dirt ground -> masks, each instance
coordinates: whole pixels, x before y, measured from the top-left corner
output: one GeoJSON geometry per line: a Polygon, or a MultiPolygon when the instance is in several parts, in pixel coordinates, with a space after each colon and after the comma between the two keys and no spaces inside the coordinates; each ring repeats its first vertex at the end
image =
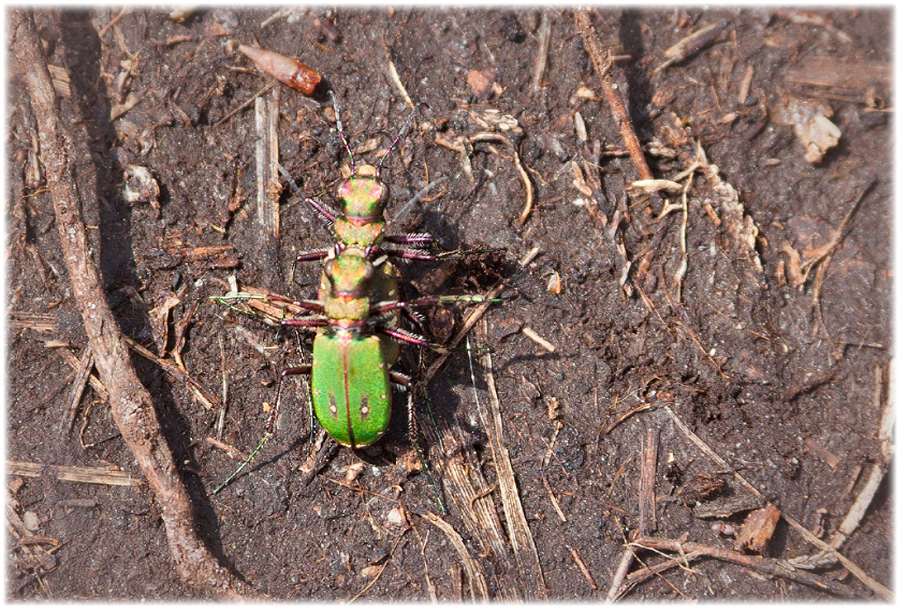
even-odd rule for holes
{"type": "MultiPolygon", "coordinates": [[[[871,497],[866,483],[889,466],[878,435],[889,387],[891,340],[891,11],[605,10],[593,15],[597,42],[615,55],[615,77],[654,176],[681,184],[651,196],[631,186],[638,176],[570,11],[395,10],[202,10],[175,21],[164,10],[90,11],[41,11],[34,15],[60,90],[60,116],[72,132],[89,239],[122,332],[174,366],[176,359],[214,402],[206,406],[184,379],[135,354],[132,362],[150,392],[194,505],[198,534],[224,566],[271,598],[331,600],[605,599],[614,585],[628,600],[878,599],[892,583],[893,500],[885,481],[871,497]],[[435,420],[419,417],[444,515],[406,436],[406,418],[399,407],[384,441],[365,451],[324,448],[311,473],[308,414],[294,380],[274,436],[247,473],[215,497],[210,492],[240,463],[215,442],[225,376],[227,408],[220,441],[246,454],[260,441],[280,369],[310,357],[307,334],[275,330],[208,301],[228,291],[228,280],[312,299],[322,271],[314,261],[291,266],[297,253],[330,245],[328,229],[282,182],[278,249],[260,240],[257,220],[255,95],[272,83],[230,40],[297,57],[326,78],[313,99],[277,83],[260,98],[278,101],[278,157],[307,193],[333,205],[330,186],[347,162],[325,90],[334,89],[354,152],[365,161],[390,144],[411,111],[397,82],[420,107],[410,132],[386,162],[383,176],[393,192],[388,218],[432,180],[447,178],[395,224],[394,233],[430,231],[445,248],[498,248],[504,251],[447,262],[400,262],[404,295],[483,292],[505,279],[504,298],[470,334],[470,345],[490,346],[492,372],[484,353],[454,352],[426,385],[435,420]],[[637,535],[696,544],[689,563],[639,581],[614,582],[627,541],[637,535]],[[839,549],[845,560],[805,570],[825,586],[770,576],[728,559],[742,555],[756,565],[803,565],[818,551],[798,526],[829,543],[856,502],[863,514],[839,549]],[[767,500],[783,514],[765,548],[735,552],[734,532],[767,500]],[[158,205],[123,200],[123,173],[129,164],[148,168],[159,185],[158,205]],[[717,26],[690,54],[662,69],[668,48],[705,26],[717,26]],[[533,190],[533,209],[522,224],[528,193],[517,157],[533,190]],[[522,269],[517,264],[535,247],[539,253],[522,269]],[[811,125],[813,143],[797,135],[811,125]]],[[[7,451],[11,513],[21,522],[8,536],[7,599],[180,599],[213,597],[182,582],[173,567],[161,512],[147,486],[71,482],[71,472],[111,466],[141,477],[99,391],[74,370],[88,343],[72,293],[37,149],[34,117],[12,50],[9,55],[7,162],[7,451]]],[[[454,322],[431,312],[426,327],[442,338],[454,322]]],[[[663,562],[658,553],[643,549],[629,571],[663,562]]],[[[415,371],[415,348],[398,365],[415,371]]]]}

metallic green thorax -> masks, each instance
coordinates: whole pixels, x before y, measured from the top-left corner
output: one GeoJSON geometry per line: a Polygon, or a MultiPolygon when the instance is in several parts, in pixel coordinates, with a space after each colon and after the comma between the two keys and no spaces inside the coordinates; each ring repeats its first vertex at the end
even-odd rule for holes
{"type": "MultiPolygon", "coordinates": [[[[318,332],[314,342],[311,386],[314,411],[320,423],[337,442],[354,448],[366,446],[378,440],[387,428],[391,410],[391,388],[389,378],[389,366],[397,360],[398,344],[390,337],[374,335],[368,325],[370,302],[396,298],[396,281],[393,267],[385,262],[376,266],[365,257],[365,250],[355,247],[347,247],[326,261],[319,295],[331,324],[318,332]]],[[[395,318],[387,323],[397,323],[395,318]]]]}
{"type": "Polygon", "coordinates": [[[341,204],[341,213],[334,222],[335,242],[347,245],[357,245],[361,247],[377,246],[381,244],[386,226],[384,218],[384,209],[389,197],[389,188],[377,177],[375,167],[368,165],[364,165],[356,169],[354,174],[339,183],[337,191],[337,197],[341,204]]]}
{"type": "MultiPolygon", "coordinates": [[[[341,254],[327,261],[321,280],[319,290],[319,300],[325,304],[326,316],[335,321],[344,320],[346,324],[369,318],[368,307],[371,302],[391,302],[399,299],[397,272],[394,266],[385,260],[373,265],[365,261],[370,267],[374,266],[374,273],[369,279],[359,278],[360,270],[349,271],[348,267],[357,265],[362,261],[364,252],[356,248],[347,248],[341,254]],[[360,303],[360,294],[356,294],[357,298],[346,299],[336,298],[341,289],[345,291],[355,289],[348,280],[352,274],[356,274],[358,279],[367,291],[368,299],[360,303]]],[[[386,362],[391,367],[399,358],[399,346],[396,340],[384,335],[381,339],[386,362]]],[[[396,329],[400,326],[398,312],[387,313],[378,325],[391,329],[396,329]]]]}

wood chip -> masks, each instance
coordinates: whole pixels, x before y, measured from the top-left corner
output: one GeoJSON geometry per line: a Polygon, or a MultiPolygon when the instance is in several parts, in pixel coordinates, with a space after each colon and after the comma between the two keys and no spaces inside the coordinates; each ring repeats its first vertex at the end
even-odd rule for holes
{"type": "Polygon", "coordinates": [[[556,351],[556,347],[551,343],[546,340],[540,336],[533,330],[529,327],[526,326],[522,328],[522,333],[530,339],[548,351],[552,353],[556,351]]]}
{"type": "Polygon", "coordinates": [[[743,552],[747,551],[758,554],[764,555],[770,540],[774,532],[781,514],[780,510],[773,504],[767,504],[766,506],[749,514],[745,520],[735,540],[734,547],[736,551],[743,552]]]}
{"type": "Polygon", "coordinates": [[[7,322],[10,329],[30,329],[39,332],[54,332],[56,329],[56,315],[15,311],[8,312],[7,322]]]}

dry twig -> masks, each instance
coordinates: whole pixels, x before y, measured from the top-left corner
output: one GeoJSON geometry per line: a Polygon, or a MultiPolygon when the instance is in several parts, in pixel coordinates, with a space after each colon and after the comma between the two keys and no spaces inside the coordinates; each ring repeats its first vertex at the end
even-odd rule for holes
{"type": "Polygon", "coordinates": [[[826,580],[817,576],[798,571],[777,560],[764,557],[741,554],[729,549],[670,539],[641,538],[629,544],[633,547],[674,552],[681,554],[694,553],[741,565],[762,574],[792,580],[836,595],[850,597],[854,596],[853,591],[843,584],[826,580]]]}
{"type": "Polygon", "coordinates": [[[601,83],[601,87],[609,105],[626,147],[639,175],[641,180],[651,180],[655,178],[647,163],[639,141],[635,133],[625,104],[622,98],[612,59],[611,54],[603,49],[597,39],[596,32],[591,22],[590,12],[586,9],[575,10],[575,20],[576,28],[584,41],[584,45],[591,59],[596,73],[601,83]]]}
{"type": "Polygon", "coordinates": [[[596,590],[597,586],[590,572],[578,553],[574,548],[569,548],[571,554],[577,566],[585,578],[592,589],[596,590]]]}
{"type": "Polygon", "coordinates": [[[544,11],[541,16],[541,23],[538,34],[539,44],[535,64],[532,85],[532,89],[535,93],[539,92],[542,87],[542,82],[546,68],[550,41],[551,27],[550,19],[548,11],[544,11]]]}
{"type": "Polygon", "coordinates": [[[649,535],[657,530],[655,484],[659,443],[659,435],[656,429],[647,429],[646,434],[646,443],[641,468],[639,491],[639,530],[641,535],[649,535]]]}
{"type": "Polygon", "coordinates": [[[689,35],[664,51],[666,59],[653,73],[657,73],[674,64],[682,62],[715,41],[724,28],[726,24],[712,23],[689,35]]]}
{"type": "Polygon", "coordinates": [[[143,479],[128,472],[123,472],[111,467],[103,468],[68,466],[55,466],[29,462],[7,461],[7,475],[38,478],[44,476],[54,476],[57,480],[75,482],[101,484],[117,486],[137,486],[144,483],[143,479]]]}
{"type": "Polygon", "coordinates": [[[258,263],[261,269],[271,269],[275,259],[279,234],[279,199],[281,191],[278,167],[279,154],[277,129],[280,103],[280,89],[276,89],[272,99],[257,98],[255,106],[257,140],[256,145],[256,164],[257,196],[256,223],[260,257],[258,263]]]}
{"type": "Polygon", "coordinates": [[[412,109],[416,107],[403,84],[395,65],[393,61],[389,59],[387,63],[388,65],[388,72],[392,81],[398,89],[407,105],[412,109]]]}
{"type": "Polygon", "coordinates": [[[72,387],[72,391],[69,402],[68,420],[66,427],[66,432],[71,432],[76,416],[78,406],[84,393],[84,390],[94,364],[94,359],[89,346],[86,346],[81,359],[76,370],[75,378],[72,387]]]}
{"type": "Polygon", "coordinates": [[[97,268],[91,259],[81,209],[82,201],[77,189],[74,169],[76,150],[57,113],[57,102],[40,39],[30,10],[16,9],[7,14],[12,44],[36,119],[41,151],[53,202],[63,255],[71,281],[76,305],[80,311],[98,372],[109,392],[113,417],[125,441],[145,475],[160,507],[174,563],[184,581],[226,598],[238,598],[247,587],[221,566],[197,536],[194,527],[191,499],[177,474],[178,469],[162,433],[151,396],[139,380],[130,362],[127,348],[106,298],[97,268]]]}
{"type": "MultiPolygon", "coordinates": [[[[509,537],[514,553],[524,573],[533,576],[533,587],[535,600],[547,600],[547,590],[538,555],[520,498],[514,472],[508,450],[503,443],[503,427],[499,399],[494,381],[491,351],[485,351],[481,359],[485,372],[491,407],[489,417],[482,416],[482,428],[489,440],[494,466],[497,474],[509,537]]],[[[487,339],[487,325],[482,318],[480,326],[483,341],[487,339]]]]}
{"type": "Polygon", "coordinates": [[[212,127],[214,128],[219,126],[237,114],[245,109],[257,99],[275,86],[275,83],[270,82],[263,87],[246,101],[224,117],[213,124],[212,127]]]}
{"type": "Polygon", "coordinates": [[[504,143],[511,151],[515,165],[519,173],[525,188],[526,201],[518,220],[520,224],[524,224],[531,213],[533,205],[533,188],[531,181],[520,160],[517,150],[511,141],[501,134],[485,132],[474,135],[468,140],[472,144],[479,142],[495,140],[504,143]]]}
{"type": "Polygon", "coordinates": [[[479,564],[474,560],[466,547],[462,537],[453,528],[450,524],[430,512],[426,512],[421,516],[440,529],[447,537],[451,544],[457,552],[461,560],[469,582],[471,600],[474,602],[478,600],[482,602],[489,600],[489,595],[484,574],[479,564]],[[479,597],[476,599],[476,592],[479,597]]]}
{"type": "MultiPolygon", "coordinates": [[[[825,542],[819,539],[799,523],[783,512],[780,516],[805,539],[824,552],[830,554],[839,561],[862,582],[884,600],[893,601],[893,595],[891,591],[869,576],[858,566],[825,542]]],[[[687,426],[667,404],[664,408],[678,428],[709,458],[715,462],[719,467],[733,476],[735,480],[756,496],[763,497],[762,493],[746,480],[741,474],[737,472],[722,458],[700,438],[690,430],[687,426]]]]}
{"type": "Polygon", "coordinates": [[[202,404],[207,408],[213,409],[219,402],[218,397],[206,391],[190,374],[183,370],[176,364],[164,358],[160,358],[150,351],[127,336],[122,336],[122,339],[127,346],[146,359],[160,366],[167,375],[175,381],[184,383],[187,387],[202,404]]]}

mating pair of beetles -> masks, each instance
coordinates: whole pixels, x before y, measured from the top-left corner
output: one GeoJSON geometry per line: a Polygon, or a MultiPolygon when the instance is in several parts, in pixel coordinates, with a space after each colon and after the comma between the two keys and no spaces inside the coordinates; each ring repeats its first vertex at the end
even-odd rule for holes
{"type": "MultiPolygon", "coordinates": [[[[213,299],[231,305],[263,299],[301,309],[306,314],[279,320],[282,326],[315,329],[311,364],[284,369],[280,375],[275,404],[263,438],[247,459],[214,493],[223,489],[253,460],[273,433],[284,379],[291,375],[310,375],[312,408],[319,423],[339,443],[355,449],[375,443],[386,431],[390,419],[392,383],[406,389],[410,441],[421,459],[415,422],[414,402],[415,388],[411,377],[391,369],[399,357],[399,341],[425,348],[433,345],[422,336],[401,328],[401,314],[422,329],[415,307],[457,302],[478,303],[486,301],[482,295],[467,295],[427,297],[405,302],[398,300],[397,274],[389,257],[431,260],[480,251],[431,254],[426,249],[434,243],[429,234],[388,235],[384,209],[390,197],[388,186],[381,180],[381,166],[411,123],[415,110],[409,117],[377,166],[367,165],[355,166],[351,149],[343,129],[336,97],[332,94],[338,131],[349,157],[350,175],[338,183],[336,191],[341,210],[336,211],[311,198],[301,196],[332,228],[334,243],[332,247],[299,254],[297,261],[325,260],[317,300],[296,300],[273,294],[235,293],[213,299]]],[[[280,169],[295,191],[300,192],[287,172],[280,169]]]]}

